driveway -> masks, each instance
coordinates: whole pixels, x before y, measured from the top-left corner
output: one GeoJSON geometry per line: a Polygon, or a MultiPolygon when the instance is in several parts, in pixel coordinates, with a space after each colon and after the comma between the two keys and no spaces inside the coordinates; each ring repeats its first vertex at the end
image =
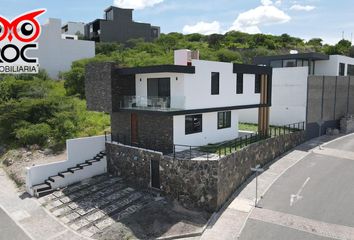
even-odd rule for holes
{"type": "Polygon", "coordinates": [[[284,173],[270,188],[259,203],[260,208],[255,208],[251,211],[245,226],[239,238],[242,240],[261,239],[265,240],[300,239],[313,240],[324,239],[354,239],[354,134],[324,145],[313,151],[308,155],[284,173]]]}

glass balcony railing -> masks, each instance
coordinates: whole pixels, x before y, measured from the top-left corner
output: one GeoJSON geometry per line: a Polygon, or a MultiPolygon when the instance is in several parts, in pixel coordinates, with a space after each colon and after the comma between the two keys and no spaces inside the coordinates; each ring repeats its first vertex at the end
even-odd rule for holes
{"type": "Polygon", "coordinates": [[[120,102],[120,108],[123,109],[137,109],[141,110],[162,111],[168,111],[183,110],[184,108],[185,101],[185,97],[158,97],[148,96],[150,97],[144,96],[123,96],[120,102]]]}

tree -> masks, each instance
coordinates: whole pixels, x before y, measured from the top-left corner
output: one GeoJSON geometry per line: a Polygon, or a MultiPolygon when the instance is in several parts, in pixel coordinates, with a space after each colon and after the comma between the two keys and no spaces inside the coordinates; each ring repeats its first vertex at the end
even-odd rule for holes
{"type": "Polygon", "coordinates": [[[65,81],[64,86],[67,92],[67,95],[70,96],[78,95],[81,99],[85,97],[85,72],[84,68],[76,67],[69,71],[65,73],[64,72],[64,77],[65,81]]]}

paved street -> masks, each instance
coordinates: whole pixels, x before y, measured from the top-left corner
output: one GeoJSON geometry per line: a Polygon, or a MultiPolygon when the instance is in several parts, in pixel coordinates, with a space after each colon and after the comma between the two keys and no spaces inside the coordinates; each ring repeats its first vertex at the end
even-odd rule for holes
{"type": "Polygon", "coordinates": [[[15,240],[30,240],[30,239],[18,225],[4,212],[2,208],[0,208],[0,240],[10,240],[8,239],[15,240]]]}
{"type": "Polygon", "coordinates": [[[259,203],[260,208],[254,208],[250,214],[244,229],[241,234],[239,239],[243,240],[260,239],[268,240],[297,239],[315,240],[322,239],[354,239],[354,210],[353,206],[354,200],[354,134],[345,138],[335,141],[315,150],[300,161],[281,176],[271,187],[259,203]]]}

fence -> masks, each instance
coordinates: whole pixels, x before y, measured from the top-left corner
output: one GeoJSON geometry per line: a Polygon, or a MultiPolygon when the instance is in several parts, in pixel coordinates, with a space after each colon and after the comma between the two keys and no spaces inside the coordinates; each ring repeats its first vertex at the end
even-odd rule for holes
{"type": "Polygon", "coordinates": [[[173,155],[174,159],[179,158],[189,159],[190,160],[195,157],[201,157],[207,160],[218,158],[219,159],[223,156],[230,154],[253,143],[266,139],[273,137],[284,135],[295,132],[305,130],[305,122],[301,122],[280,126],[270,126],[269,130],[267,134],[253,133],[231,140],[216,144],[211,144],[203,146],[193,146],[178,144],[174,144],[173,151],[173,155]]]}

